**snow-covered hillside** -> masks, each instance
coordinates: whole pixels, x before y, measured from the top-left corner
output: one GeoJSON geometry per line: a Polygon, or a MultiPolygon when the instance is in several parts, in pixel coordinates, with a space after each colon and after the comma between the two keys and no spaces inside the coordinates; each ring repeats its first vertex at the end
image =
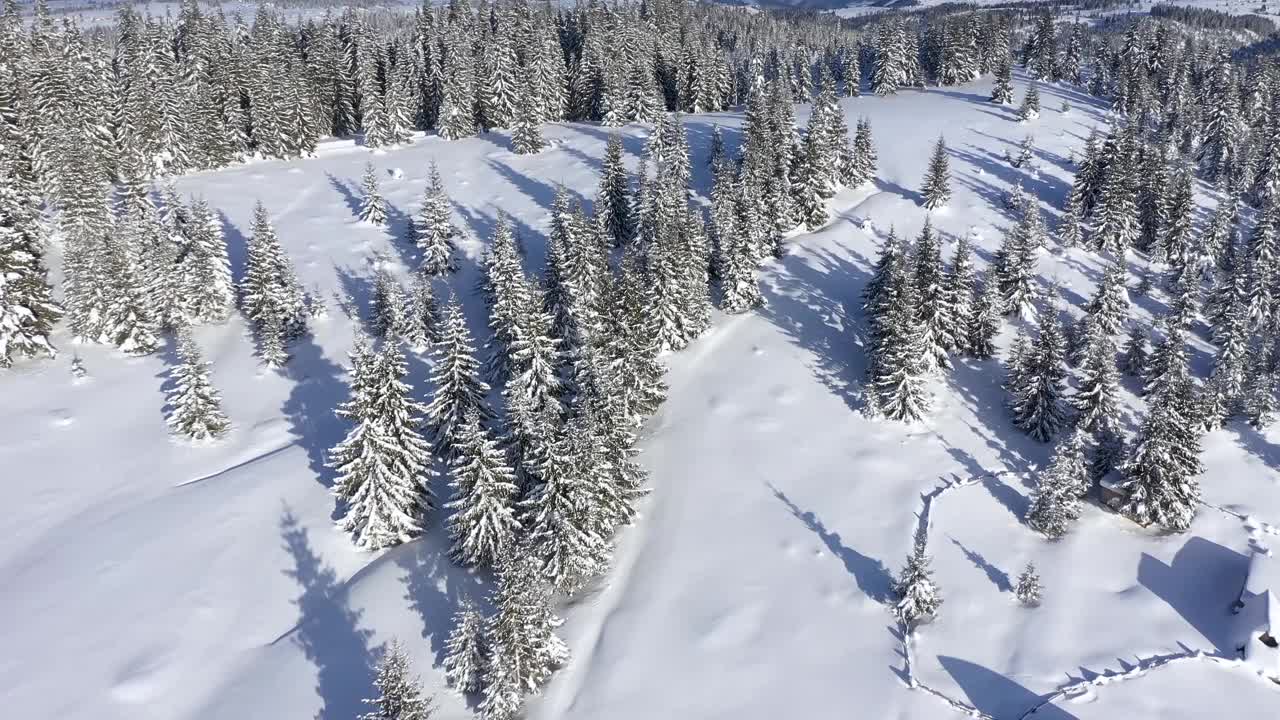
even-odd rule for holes
{"type": "MultiPolygon", "coordinates": [[[[988,103],[989,83],[842,101],[847,117],[870,117],[881,159],[876,183],[832,198],[830,225],[790,239],[787,256],[766,266],[764,309],[726,318],[687,349],[668,357],[669,400],[645,429],[642,457],[655,487],[635,527],[624,530],[612,573],[562,611],[573,660],[530,707],[533,718],[948,718],[948,703],[992,717],[1017,718],[1052,697],[1033,717],[1260,717],[1280,700],[1276,686],[1212,655],[1232,655],[1229,606],[1240,590],[1251,545],[1279,541],[1267,520],[1280,524],[1280,437],[1236,423],[1205,438],[1203,487],[1207,503],[1185,535],[1161,536],[1092,505],[1067,539],[1050,544],[1023,524],[1031,477],[1050,449],[1015,430],[1003,410],[998,361],[957,360],[955,370],[934,384],[935,407],[927,423],[902,425],[866,419],[859,411],[861,291],[888,228],[912,238],[926,220],[916,191],[934,138],[944,133],[951,149],[954,197],[932,220],[951,246],[968,234],[985,266],[1009,224],[1000,200],[1018,182],[1054,217],[1070,184],[1072,152],[1106,119],[1093,100],[1071,89],[1045,85],[1043,116],[1021,126],[1010,109],[988,103]],[[944,611],[905,648],[886,603],[919,522],[926,522],[944,611]],[[1039,567],[1046,595],[1040,608],[1019,607],[1010,586],[1028,560],[1039,567]],[[1013,169],[1002,156],[1028,132],[1036,137],[1034,168],[1013,169]]],[[[63,355],[0,374],[0,464],[7,480],[0,549],[0,696],[12,717],[91,719],[354,718],[368,695],[377,647],[395,637],[403,640],[447,719],[472,713],[444,687],[438,664],[460,598],[483,596],[488,581],[448,562],[439,513],[424,538],[379,555],[356,551],[333,524],[325,454],[345,430],[332,411],[347,394],[343,367],[354,324],[335,304],[280,373],[261,368],[243,322],[197,330],[235,429],[219,444],[194,448],[169,438],[162,391],[174,351],[136,359],[58,337],[63,355]],[[90,376],[74,382],[67,366],[74,351],[90,376]]],[[[221,213],[238,274],[253,203],[263,201],[305,285],[367,302],[378,253],[402,274],[416,263],[404,231],[435,160],[468,235],[465,266],[448,283],[465,300],[473,333],[485,335],[476,264],[501,212],[511,217],[540,272],[549,206],[558,183],[585,201],[593,195],[608,129],[563,123],[546,129],[552,148],[533,156],[514,156],[503,132],[455,142],[420,136],[411,147],[372,153],[349,142],[328,143],[311,159],[257,163],[179,178],[180,192],[203,197],[221,213]],[[368,159],[378,166],[393,219],[391,233],[355,222],[359,177],[368,159]]],[[[1076,315],[1102,273],[1095,255],[1051,246],[1038,264],[1042,280],[1059,282],[1076,315]]],[[[713,124],[736,146],[740,114],[686,116],[698,190],[710,187],[706,160],[713,124]]],[[[634,124],[621,131],[632,168],[647,130],[634,124]]],[[[1135,304],[1140,320],[1165,309],[1159,291],[1135,304]]],[[[1128,392],[1124,421],[1132,425],[1141,400],[1128,392]]],[[[1196,370],[1205,372],[1209,346],[1197,339],[1196,370]]],[[[414,357],[409,379],[423,383],[426,360],[414,357]]]]}

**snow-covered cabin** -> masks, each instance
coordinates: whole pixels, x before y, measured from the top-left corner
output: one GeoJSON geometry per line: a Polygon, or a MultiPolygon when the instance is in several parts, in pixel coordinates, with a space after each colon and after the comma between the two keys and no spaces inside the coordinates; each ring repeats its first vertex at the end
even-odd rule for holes
{"type": "Polygon", "coordinates": [[[1123,486],[1124,478],[1118,470],[1113,469],[1101,478],[1098,484],[1098,498],[1104,504],[1118,513],[1129,496],[1123,486]]]}
{"type": "Polygon", "coordinates": [[[1238,616],[1238,646],[1242,652],[1244,661],[1260,674],[1280,682],[1280,644],[1277,637],[1280,633],[1280,562],[1269,553],[1255,551],[1250,558],[1249,574],[1240,597],[1238,616]]]}

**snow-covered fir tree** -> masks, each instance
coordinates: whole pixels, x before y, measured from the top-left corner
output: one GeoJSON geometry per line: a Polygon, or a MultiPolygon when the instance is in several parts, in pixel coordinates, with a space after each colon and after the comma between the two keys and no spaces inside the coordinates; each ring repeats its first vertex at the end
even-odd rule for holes
{"type": "Polygon", "coordinates": [[[427,276],[437,276],[456,271],[455,244],[458,232],[452,223],[451,201],[446,193],[437,166],[432,162],[429,180],[419,212],[413,221],[413,238],[422,255],[419,271],[427,276]]]}
{"type": "Polygon", "coordinates": [[[919,624],[935,618],[942,603],[942,598],[933,580],[930,565],[931,559],[927,551],[927,535],[924,528],[919,528],[916,533],[912,550],[903,569],[895,582],[894,591],[896,598],[895,615],[909,633],[919,624]]]}
{"type": "Polygon", "coordinates": [[[602,162],[600,184],[596,202],[596,211],[598,219],[611,243],[615,247],[623,247],[631,240],[635,232],[635,227],[628,180],[623,160],[623,147],[621,137],[615,133],[610,135],[602,162]]]}
{"type": "Polygon", "coordinates": [[[252,328],[258,333],[262,354],[268,365],[279,365],[284,343],[305,333],[307,315],[302,288],[270,222],[265,207],[259,202],[255,206],[246,256],[245,275],[240,288],[241,309],[252,328]]]}
{"type": "Polygon", "coordinates": [[[1011,395],[1009,402],[1015,425],[1035,439],[1044,442],[1052,438],[1066,421],[1066,410],[1063,403],[1066,371],[1064,365],[1065,340],[1056,312],[1050,311],[1041,316],[1037,337],[1028,352],[1016,360],[1018,366],[1011,370],[1009,388],[1011,395]]]}
{"type": "Polygon", "coordinates": [[[914,279],[900,242],[891,230],[878,263],[877,274],[867,286],[867,310],[871,326],[872,339],[869,351],[867,392],[869,409],[888,418],[901,421],[913,421],[921,419],[927,411],[930,403],[925,383],[928,369],[914,279]]]}
{"type": "Polygon", "coordinates": [[[976,282],[976,273],[973,263],[973,250],[968,236],[962,236],[957,242],[946,276],[946,289],[951,308],[951,326],[954,348],[958,352],[968,352],[969,348],[970,331],[974,314],[976,282]]]}
{"type": "Polygon", "coordinates": [[[554,632],[561,622],[552,612],[548,588],[539,577],[537,562],[527,548],[521,547],[503,557],[497,567],[497,585],[491,601],[496,610],[486,623],[485,634],[489,657],[483,680],[484,696],[479,708],[485,720],[510,720],[518,714],[525,695],[536,693],[554,671],[569,659],[568,647],[554,632]]]}
{"type": "Polygon", "coordinates": [[[1014,590],[1015,595],[1020,603],[1027,607],[1036,607],[1041,603],[1042,590],[1039,576],[1033,563],[1029,562],[1018,577],[1014,590]]]}
{"type": "Polygon", "coordinates": [[[915,244],[914,257],[914,275],[915,295],[918,308],[916,318],[921,330],[921,341],[926,367],[930,370],[951,367],[948,355],[956,346],[953,296],[947,286],[942,261],[939,235],[933,228],[930,218],[926,218],[925,224],[915,244]]]}
{"type": "Polygon", "coordinates": [[[227,247],[220,219],[203,200],[195,200],[190,207],[189,241],[182,256],[181,266],[181,282],[184,314],[189,322],[197,324],[218,324],[226,321],[234,305],[235,293],[227,247]]]}
{"type": "Polygon", "coordinates": [[[517,154],[534,154],[543,150],[548,145],[542,134],[537,110],[540,99],[537,94],[538,88],[527,76],[517,91],[518,97],[512,132],[512,150],[517,154]]]}
{"type": "Polygon", "coordinates": [[[379,256],[376,261],[377,268],[374,277],[369,313],[369,329],[376,338],[386,338],[394,334],[404,333],[408,325],[408,320],[405,315],[408,305],[404,289],[389,269],[389,260],[384,256],[379,256]]]}
{"type": "Polygon", "coordinates": [[[433,347],[434,364],[431,377],[434,395],[426,410],[427,424],[435,451],[453,459],[460,451],[460,440],[465,421],[470,413],[477,413],[482,421],[491,417],[484,397],[490,388],[479,377],[480,364],[475,357],[474,343],[457,299],[451,298],[444,309],[438,341],[433,347]]]}
{"type": "Polygon", "coordinates": [[[230,428],[230,424],[221,407],[221,398],[209,379],[209,369],[196,342],[189,332],[185,331],[178,335],[178,355],[179,363],[171,372],[171,388],[168,398],[168,404],[171,409],[168,422],[171,431],[192,440],[207,440],[220,437],[230,428]]]}
{"type": "Polygon", "coordinates": [[[512,551],[520,525],[515,517],[514,504],[517,490],[514,471],[510,468],[498,443],[481,424],[479,413],[473,410],[467,416],[457,436],[456,455],[452,469],[453,500],[446,506],[453,511],[449,523],[449,534],[453,541],[451,554],[456,561],[467,566],[491,565],[503,554],[512,551]]]}
{"type": "Polygon", "coordinates": [[[1088,488],[1088,474],[1084,456],[1085,433],[1078,429],[1058,444],[1047,468],[1037,474],[1036,485],[1026,517],[1028,525],[1051,539],[1061,538],[1079,516],[1081,488],[1088,488]]]}
{"type": "Polygon", "coordinates": [[[49,339],[54,323],[62,316],[62,308],[54,301],[43,262],[43,239],[36,211],[27,200],[19,196],[10,178],[4,176],[5,169],[0,166],[0,368],[10,367],[15,357],[56,356],[56,351],[49,339]]]}
{"type": "Polygon", "coordinates": [[[1120,367],[1124,374],[1133,377],[1141,377],[1147,372],[1150,352],[1147,331],[1139,323],[1130,323],[1126,341],[1123,350],[1123,359],[1120,367]]]}
{"type": "Polygon", "coordinates": [[[1041,110],[1041,104],[1039,92],[1037,84],[1033,82],[1028,86],[1018,110],[1018,115],[1019,119],[1025,122],[1038,118],[1041,110]]]}
{"type": "Polygon", "coordinates": [[[921,189],[922,202],[925,208],[932,210],[939,208],[947,204],[951,197],[949,160],[945,139],[940,136],[935,144],[921,189]]]}
{"type": "Polygon", "coordinates": [[[1014,314],[1024,318],[1032,318],[1037,314],[1036,303],[1040,295],[1035,274],[1039,250],[1044,245],[1044,230],[1041,212],[1035,202],[1026,202],[1020,213],[1020,221],[1006,233],[994,261],[994,270],[1002,297],[1001,311],[1005,314],[1014,314]]]}
{"type": "Polygon", "coordinates": [[[1150,399],[1148,411],[1134,440],[1131,454],[1122,468],[1124,478],[1123,489],[1127,496],[1122,510],[1140,524],[1153,524],[1172,532],[1182,532],[1188,529],[1197,511],[1200,499],[1200,489],[1197,477],[1202,468],[1198,458],[1200,448],[1199,431],[1185,386],[1185,381],[1169,381],[1150,399]]]}
{"type": "Polygon", "coordinates": [[[387,338],[379,352],[371,351],[363,338],[358,337],[351,358],[350,398],[337,409],[338,416],[354,425],[347,436],[329,451],[329,465],[338,475],[333,488],[340,505],[340,526],[349,533],[357,548],[376,550],[411,540],[422,532],[426,512],[432,507],[433,501],[427,483],[432,472],[430,451],[419,431],[423,406],[411,398],[412,389],[404,380],[408,368],[397,337],[387,338]]]}
{"type": "Polygon", "coordinates": [[[993,278],[985,277],[981,282],[976,284],[971,318],[967,326],[967,336],[966,349],[971,356],[980,359],[988,359],[994,356],[996,351],[994,342],[1001,326],[1003,302],[998,285],[993,278]]]}
{"type": "Polygon", "coordinates": [[[359,720],[428,720],[434,712],[433,698],[425,693],[419,678],[413,675],[408,655],[402,644],[394,639],[384,652],[377,669],[374,684],[378,694],[376,698],[365,699],[365,703],[374,707],[373,711],[361,715],[359,720]]]}
{"type": "Polygon", "coordinates": [[[374,226],[383,227],[387,224],[387,217],[388,211],[387,204],[380,191],[377,172],[373,162],[366,163],[361,185],[361,204],[359,212],[359,219],[374,226]]]}
{"type": "Polygon", "coordinates": [[[1115,359],[1116,349],[1111,336],[1104,331],[1097,321],[1086,323],[1085,357],[1081,384],[1071,400],[1077,414],[1076,422],[1082,427],[1091,430],[1101,423],[1112,422],[1117,415],[1119,404],[1119,375],[1115,359]]]}
{"type": "Polygon", "coordinates": [[[1000,105],[1009,105],[1013,103],[1014,95],[1012,81],[1012,62],[1006,51],[996,66],[994,77],[994,82],[990,101],[1000,105]]]}
{"type": "Polygon", "coordinates": [[[488,649],[485,634],[485,619],[470,597],[464,599],[453,618],[454,626],[445,644],[445,656],[443,665],[446,681],[460,694],[467,694],[479,691],[488,662],[488,649]]]}

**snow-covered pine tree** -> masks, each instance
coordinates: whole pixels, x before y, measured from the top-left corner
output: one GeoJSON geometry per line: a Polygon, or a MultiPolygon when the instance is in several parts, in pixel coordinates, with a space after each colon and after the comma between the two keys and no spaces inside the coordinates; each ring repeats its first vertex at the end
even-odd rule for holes
{"type": "Polygon", "coordinates": [[[1122,468],[1126,498],[1122,510],[1142,525],[1154,524],[1172,532],[1182,532],[1188,529],[1199,505],[1200,491],[1197,476],[1201,470],[1199,459],[1199,428],[1192,409],[1188,405],[1186,382],[1169,380],[1153,395],[1147,413],[1134,440],[1132,452],[1122,468]]]}
{"type": "Polygon", "coordinates": [[[1040,97],[1037,85],[1035,82],[1029,84],[1025,93],[1021,104],[1018,111],[1018,116],[1021,121],[1026,122],[1038,118],[1041,110],[1041,106],[1040,97]]]}
{"type": "Polygon", "coordinates": [[[475,358],[473,341],[457,298],[450,298],[445,308],[441,323],[440,338],[433,348],[434,364],[431,379],[435,394],[426,409],[427,423],[435,452],[452,459],[458,455],[461,429],[467,416],[473,412],[478,413],[482,422],[491,418],[484,398],[490,387],[479,379],[479,363],[475,358]]]}
{"type": "Polygon", "coordinates": [[[816,129],[811,127],[805,138],[801,151],[797,158],[798,176],[792,186],[795,206],[808,230],[814,231],[826,224],[829,220],[829,214],[823,196],[825,184],[824,173],[825,160],[822,139],[816,129]]]}
{"type": "Polygon", "coordinates": [[[1149,343],[1147,333],[1139,323],[1130,323],[1126,342],[1123,350],[1124,358],[1120,367],[1124,374],[1133,377],[1141,377],[1147,372],[1149,360],[1149,343]]]}
{"type": "Polygon", "coordinates": [[[403,287],[386,266],[390,263],[384,256],[377,260],[378,269],[375,273],[369,313],[369,327],[374,337],[383,339],[403,333],[407,329],[408,321],[404,314],[408,304],[403,287]]]}
{"type": "Polygon", "coordinates": [[[43,239],[35,210],[26,199],[18,195],[15,183],[0,164],[0,368],[9,367],[16,356],[33,357],[40,354],[56,357],[56,351],[49,340],[54,323],[62,314],[62,310],[54,300],[43,262],[43,239]]]}
{"type": "Polygon", "coordinates": [[[361,193],[361,205],[359,213],[359,219],[374,226],[383,227],[387,224],[387,204],[380,191],[376,168],[373,163],[369,161],[366,165],[362,178],[361,193]]]}
{"type": "Polygon", "coordinates": [[[464,695],[479,691],[488,662],[488,650],[485,635],[485,619],[469,597],[464,599],[453,618],[454,626],[446,642],[443,665],[446,681],[459,693],[464,695]]]}
{"type": "Polygon", "coordinates": [[[883,289],[868,299],[871,322],[873,334],[868,365],[868,393],[871,407],[888,418],[901,421],[917,421],[928,411],[929,399],[925,383],[928,368],[914,282],[905,257],[895,253],[891,248],[897,242],[892,234],[886,245],[886,254],[890,259],[883,289]]]}
{"type": "Polygon", "coordinates": [[[374,684],[378,692],[378,697],[364,700],[366,704],[373,706],[375,710],[360,716],[359,720],[429,720],[434,710],[432,696],[425,694],[420,679],[411,674],[410,661],[402,644],[394,639],[385,651],[377,669],[374,684]]]}
{"type": "Polygon", "coordinates": [[[926,368],[930,371],[950,368],[949,352],[955,348],[955,329],[952,296],[947,287],[942,262],[939,234],[934,231],[930,218],[926,217],[923,229],[915,244],[914,257],[914,279],[917,308],[916,318],[921,330],[921,340],[926,368]]]}
{"type": "Polygon", "coordinates": [[[470,411],[457,435],[457,455],[453,463],[453,500],[446,506],[454,512],[449,521],[449,534],[453,542],[450,554],[458,563],[469,566],[492,566],[502,554],[513,551],[520,525],[514,515],[514,505],[517,489],[514,472],[509,466],[499,445],[481,424],[479,412],[470,411]]]}
{"type": "Polygon", "coordinates": [[[1067,202],[1063,209],[1062,216],[1057,229],[1059,242],[1066,248],[1079,247],[1083,242],[1083,232],[1081,224],[1081,213],[1078,194],[1073,190],[1068,192],[1067,202]]]}
{"type": "Polygon", "coordinates": [[[188,330],[179,333],[178,344],[179,365],[171,370],[172,387],[167,401],[172,411],[167,422],[172,431],[192,440],[208,440],[220,437],[229,429],[230,423],[221,408],[221,398],[209,379],[208,365],[203,359],[198,346],[188,330]]]}
{"type": "Polygon", "coordinates": [[[437,165],[433,162],[421,209],[413,222],[413,232],[414,242],[422,253],[420,272],[429,276],[437,276],[456,271],[455,242],[458,232],[451,220],[451,202],[445,190],[437,165]]]}
{"type": "Polygon", "coordinates": [[[1042,590],[1039,577],[1033,563],[1028,562],[1026,566],[1018,578],[1014,593],[1021,604],[1027,607],[1037,607],[1041,601],[1042,590]]]}
{"type": "Polygon", "coordinates": [[[1013,103],[1012,69],[1012,62],[1006,49],[995,68],[993,88],[990,101],[1000,105],[1009,105],[1013,103]]]}
{"type": "Polygon", "coordinates": [[[1017,371],[1011,374],[1009,386],[1011,394],[1010,403],[1015,425],[1039,441],[1046,442],[1054,436],[1066,421],[1066,412],[1063,406],[1065,371],[1063,360],[1065,342],[1056,311],[1049,311],[1041,316],[1036,339],[1028,352],[1023,355],[1017,371]]]}
{"type": "Polygon", "coordinates": [[[1015,314],[1023,318],[1033,318],[1036,314],[1036,304],[1039,294],[1035,273],[1039,249],[1044,243],[1043,219],[1039,207],[1033,202],[1023,202],[1020,221],[1006,233],[996,257],[994,269],[1002,296],[1002,313],[1015,314]]]}
{"type": "Polygon", "coordinates": [[[997,284],[993,278],[985,277],[981,282],[975,285],[973,309],[970,321],[967,327],[967,340],[966,347],[968,354],[977,359],[989,359],[995,355],[995,338],[1001,327],[1003,301],[997,284]]]}
{"type": "Polygon", "coordinates": [[[927,552],[927,531],[922,527],[917,530],[912,551],[894,586],[894,592],[896,596],[895,614],[909,634],[920,622],[926,622],[936,616],[943,601],[932,578],[932,572],[929,567],[931,560],[927,552]]]}
{"type": "Polygon", "coordinates": [[[848,177],[845,182],[848,187],[858,187],[874,179],[878,159],[871,133],[870,121],[864,117],[860,117],[857,123],[848,169],[844,174],[848,177]]]}
{"type": "Polygon", "coordinates": [[[1087,322],[1083,376],[1079,389],[1072,397],[1071,401],[1077,413],[1077,425],[1092,431],[1099,425],[1114,421],[1118,411],[1119,376],[1115,360],[1116,350],[1112,337],[1103,330],[1097,321],[1087,322]]]}
{"type": "Polygon", "coordinates": [[[1048,467],[1038,475],[1032,501],[1026,517],[1029,526],[1053,540],[1062,537],[1080,514],[1080,499],[1089,486],[1089,476],[1085,462],[1085,433],[1081,428],[1074,431],[1056,447],[1048,467]]]}
{"type": "MultiPolygon", "coordinates": [[[[303,290],[270,222],[265,207],[259,202],[255,206],[246,256],[245,276],[240,286],[241,308],[250,325],[259,335],[260,344],[265,346],[268,340],[279,342],[282,353],[284,343],[302,334],[306,327],[306,312],[303,290]]],[[[264,359],[270,354],[274,357],[267,360],[269,365],[280,358],[280,353],[264,353],[264,359]]]]}
{"type": "Polygon", "coordinates": [[[623,148],[621,137],[614,133],[609,136],[602,162],[600,184],[596,202],[597,217],[613,247],[624,247],[633,237],[636,229],[625,167],[623,161],[623,148]]]}
{"type": "Polygon", "coordinates": [[[972,258],[972,247],[968,236],[962,236],[958,241],[947,272],[946,281],[947,294],[951,304],[951,326],[955,351],[967,354],[969,348],[970,328],[973,320],[975,299],[975,271],[972,258]]]}
{"type": "Polygon", "coordinates": [[[607,461],[600,456],[591,457],[592,443],[588,433],[592,428],[589,416],[579,416],[571,419],[561,431],[541,471],[541,484],[521,503],[532,552],[539,559],[541,573],[557,591],[570,595],[578,591],[592,578],[607,569],[612,546],[606,534],[605,507],[599,491],[609,489],[599,466],[607,461]]]}
{"type": "Polygon", "coordinates": [[[929,164],[921,189],[922,203],[925,208],[931,210],[937,209],[947,204],[951,196],[949,161],[944,137],[939,136],[933,150],[929,164]]]}
{"type": "Polygon", "coordinates": [[[524,695],[537,692],[555,670],[569,659],[569,649],[554,632],[561,622],[551,611],[549,590],[539,576],[537,560],[527,547],[519,547],[499,560],[497,571],[497,586],[491,601],[497,612],[488,621],[485,634],[489,651],[489,662],[484,675],[484,698],[479,708],[485,720],[511,720],[518,712],[524,695]]]}
{"type": "Polygon", "coordinates": [[[182,276],[181,283],[184,312],[189,322],[197,324],[219,324],[226,321],[234,305],[235,294],[227,248],[221,222],[204,200],[197,199],[190,207],[189,242],[182,257],[182,276]]]}
{"type": "Polygon", "coordinates": [[[402,314],[405,328],[403,338],[416,353],[426,350],[437,337],[437,330],[439,326],[439,312],[430,277],[419,274],[415,277],[409,293],[408,306],[402,314]]]}
{"type": "Polygon", "coordinates": [[[422,533],[424,516],[433,504],[428,484],[432,462],[428,446],[419,433],[422,405],[411,398],[411,387],[404,382],[407,369],[399,338],[387,338],[378,354],[371,353],[359,337],[352,357],[351,398],[337,410],[338,416],[355,424],[345,438],[329,452],[329,465],[339,474],[333,491],[346,506],[339,523],[351,536],[356,548],[376,550],[408,541],[422,533]]]}
{"type": "Polygon", "coordinates": [[[532,70],[525,69],[526,78],[517,90],[517,110],[514,114],[514,122],[512,130],[512,149],[517,154],[536,154],[548,145],[542,134],[540,126],[538,89],[529,76],[532,70]]]}
{"type": "Polygon", "coordinates": [[[1126,271],[1122,262],[1116,260],[1109,264],[1104,271],[1102,280],[1086,307],[1086,311],[1093,322],[1097,323],[1104,334],[1113,335],[1121,329],[1128,317],[1130,303],[1125,283],[1126,271]]]}
{"type": "Polygon", "coordinates": [[[1138,237],[1137,183],[1135,176],[1135,153],[1127,150],[1136,143],[1130,139],[1135,131],[1126,128],[1122,133],[1123,137],[1112,151],[1113,155],[1102,170],[1103,177],[1098,195],[1097,215],[1092,244],[1095,250],[1121,257],[1133,246],[1138,237]]]}

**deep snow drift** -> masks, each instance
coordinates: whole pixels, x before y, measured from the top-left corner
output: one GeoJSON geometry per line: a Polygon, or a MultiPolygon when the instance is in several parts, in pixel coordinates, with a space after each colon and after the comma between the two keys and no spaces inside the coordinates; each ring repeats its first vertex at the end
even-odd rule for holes
{"type": "MultiPolygon", "coordinates": [[[[668,357],[670,399],[645,430],[643,461],[656,488],[635,528],[625,529],[610,576],[563,611],[573,658],[529,709],[532,718],[940,718],[952,701],[997,718],[1018,718],[1060,687],[1072,686],[1033,717],[1253,717],[1277,706],[1276,686],[1212,655],[1233,655],[1230,605],[1240,591],[1252,546],[1278,541],[1264,521],[1280,523],[1280,436],[1236,423],[1205,438],[1203,489],[1207,503],[1188,534],[1161,537],[1093,505],[1066,539],[1050,544],[1021,523],[1034,470],[1051,450],[1016,431],[1005,415],[999,361],[963,361],[936,382],[931,419],[913,427],[865,419],[858,410],[860,292],[888,227],[913,238],[926,218],[915,194],[934,138],[944,132],[951,150],[954,199],[933,217],[949,255],[956,238],[969,233],[984,267],[1010,222],[1000,200],[1019,181],[1054,219],[1071,180],[1070,154],[1105,117],[1092,100],[1071,89],[1045,85],[1043,116],[1023,126],[979,84],[843,101],[847,118],[870,117],[880,158],[877,182],[834,197],[829,227],[792,238],[789,254],[762,273],[768,306],[747,316],[723,317],[690,348],[668,357]],[[890,581],[907,554],[926,497],[935,574],[946,600],[939,620],[923,627],[910,648],[910,672],[887,603],[890,581]],[[1017,606],[1010,585],[1029,559],[1039,567],[1046,598],[1037,610],[1017,606]],[[1002,157],[1028,133],[1036,137],[1036,169],[1013,169],[1002,157]]],[[[357,552],[334,526],[323,456],[344,430],[331,411],[346,394],[344,369],[353,322],[333,303],[281,373],[261,368],[242,320],[197,332],[235,430],[216,446],[195,447],[169,439],[162,392],[173,348],[140,360],[59,338],[62,356],[0,374],[0,464],[9,480],[0,518],[8,539],[0,546],[0,693],[8,716],[78,720],[354,717],[363,710],[380,644],[403,639],[447,718],[471,716],[464,702],[444,689],[438,665],[453,611],[463,596],[484,594],[487,583],[446,560],[439,513],[424,539],[379,555],[357,552]],[[80,352],[90,377],[72,382],[71,353],[80,352]]],[[[315,159],[255,163],[179,179],[180,192],[203,196],[222,213],[237,274],[254,201],[264,201],[305,285],[367,301],[377,254],[403,274],[417,262],[404,233],[435,159],[453,199],[468,261],[448,285],[466,300],[473,331],[484,337],[477,265],[500,211],[510,214],[539,272],[549,209],[557,183],[590,200],[609,129],[564,123],[546,128],[553,147],[535,156],[515,156],[502,132],[454,143],[419,137],[413,146],[374,154],[347,141],[326,144],[315,159]],[[390,232],[356,223],[359,177],[368,159],[378,165],[393,220],[390,232]]],[[[1038,268],[1077,307],[1089,296],[1104,266],[1086,250],[1063,251],[1051,243],[1038,268]]],[[[735,148],[740,114],[685,117],[700,192],[711,182],[705,159],[714,123],[735,148]]],[[[621,129],[633,169],[647,128],[621,129]]],[[[1165,309],[1161,293],[1136,300],[1136,319],[1165,309]]],[[[1206,373],[1211,349],[1198,338],[1192,366],[1206,373]]],[[[409,378],[421,390],[427,366],[417,357],[409,378]]],[[[1142,401],[1129,393],[1125,421],[1132,426],[1142,401]]]]}

